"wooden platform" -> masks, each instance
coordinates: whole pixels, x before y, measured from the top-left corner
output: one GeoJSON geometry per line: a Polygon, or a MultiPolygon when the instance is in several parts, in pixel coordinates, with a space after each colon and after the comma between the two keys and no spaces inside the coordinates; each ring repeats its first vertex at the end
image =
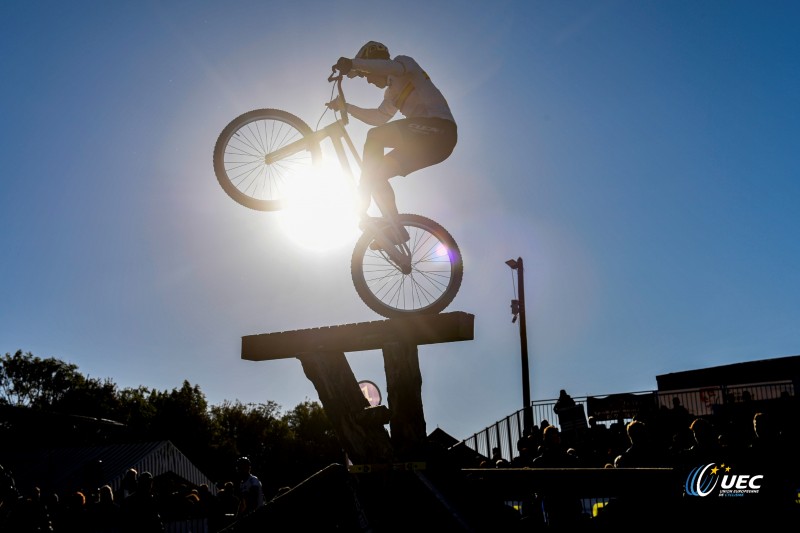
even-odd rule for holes
{"type": "Polygon", "coordinates": [[[418,345],[470,340],[474,339],[474,315],[462,312],[450,312],[335,326],[247,336],[242,338],[241,359],[260,361],[288,358],[298,358],[306,375],[314,384],[324,409],[351,461],[355,464],[391,464],[398,461],[425,461],[424,452],[427,435],[421,395],[422,380],[418,356],[418,345]],[[386,376],[388,406],[371,407],[360,388],[344,353],[364,350],[381,350],[386,376]],[[391,429],[391,437],[384,427],[388,422],[391,429]]]}
{"type": "Polygon", "coordinates": [[[474,340],[474,315],[463,312],[446,313],[333,326],[264,334],[251,335],[242,337],[241,359],[259,361],[297,357],[307,353],[334,352],[348,352],[381,349],[391,342],[400,342],[411,345],[420,345],[459,341],[474,340]]]}

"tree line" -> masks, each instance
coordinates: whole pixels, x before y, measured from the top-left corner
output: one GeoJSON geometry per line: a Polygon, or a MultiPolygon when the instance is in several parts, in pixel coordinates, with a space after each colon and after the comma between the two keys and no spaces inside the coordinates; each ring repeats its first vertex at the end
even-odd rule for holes
{"type": "Polygon", "coordinates": [[[333,462],[343,462],[343,451],[321,405],[313,401],[305,401],[285,412],[273,401],[255,404],[227,400],[218,405],[209,405],[200,387],[186,381],[171,390],[158,390],[142,385],[135,388],[119,388],[111,378],[100,379],[84,376],[75,365],[52,357],[43,358],[18,350],[15,354],[6,353],[0,360],[0,440],[8,445],[8,449],[36,446],[87,446],[119,442],[169,440],[214,481],[232,477],[234,461],[238,456],[246,455],[252,460],[254,473],[259,473],[266,490],[274,491],[283,486],[292,486],[333,462]]]}

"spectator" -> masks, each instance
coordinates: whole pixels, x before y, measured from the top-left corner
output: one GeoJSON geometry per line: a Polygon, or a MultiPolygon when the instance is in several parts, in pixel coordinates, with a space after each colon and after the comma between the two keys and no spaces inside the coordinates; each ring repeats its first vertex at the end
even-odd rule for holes
{"type": "Polygon", "coordinates": [[[122,505],[125,530],[131,533],[160,533],[165,530],[155,494],[153,490],[153,475],[148,472],[143,472],[139,475],[135,492],[126,498],[122,505]]]}
{"type": "Polygon", "coordinates": [[[209,519],[209,529],[212,531],[218,531],[230,524],[236,519],[240,505],[240,499],[236,496],[233,482],[229,481],[223,483],[221,488],[218,487],[218,491],[216,497],[216,501],[209,519]]]}
{"type": "Polygon", "coordinates": [[[561,389],[557,400],[555,404],[553,409],[556,414],[559,414],[565,410],[575,406],[576,405],[574,399],[563,389],[561,389]]]}
{"type": "Polygon", "coordinates": [[[72,532],[87,531],[89,524],[85,495],[79,490],[68,495],[65,502],[64,512],[62,516],[62,522],[60,528],[61,531],[68,531],[72,532]]]}
{"type": "Polygon", "coordinates": [[[712,423],[708,420],[704,418],[696,418],[689,427],[692,433],[693,441],[691,447],[684,451],[679,460],[684,468],[693,468],[700,465],[712,463],[725,463],[728,459],[725,455],[718,438],[719,434],[712,423]]]}
{"type": "Polygon", "coordinates": [[[513,458],[511,462],[512,467],[517,468],[530,467],[538,452],[539,442],[539,435],[537,425],[525,430],[523,435],[517,442],[517,449],[518,453],[517,457],[513,458]]]}
{"type": "Polygon", "coordinates": [[[627,434],[630,441],[630,445],[625,451],[620,454],[615,462],[616,467],[630,468],[653,467],[662,466],[664,461],[664,454],[662,450],[658,450],[650,437],[647,425],[643,421],[633,420],[626,427],[627,434]]]}
{"type": "Polygon", "coordinates": [[[138,474],[137,470],[133,468],[129,468],[125,473],[114,499],[118,503],[122,503],[128,497],[134,493],[136,489],[138,481],[138,474]]]}
{"type": "Polygon", "coordinates": [[[496,465],[498,461],[504,460],[499,447],[493,447],[492,450],[492,455],[490,459],[490,461],[492,465],[496,465]]]}
{"type": "Polygon", "coordinates": [[[577,467],[577,457],[567,454],[561,443],[559,431],[555,426],[549,426],[543,431],[542,443],[539,454],[532,462],[532,467],[539,468],[577,467]]]}
{"type": "Polygon", "coordinates": [[[91,504],[88,509],[90,526],[90,531],[98,533],[118,533],[120,529],[121,510],[119,505],[114,501],[114,497],[112,489],[110,485],[104,485],[99,490],[99,500],[95,503],[91,504]]]}
{"type": "MultiPolygon", "coordinates": [[[[544,488],[541,495],[542,507],[547,518],[549,529],[569,531],[579,523],[582,511],[580,501],[573,496],[564,496],[559,489],[555,488],[544,488]]],[[[578,459],[564,449],[561,443],[558,428],[551,426],[544,429],[540,455],[533,460],[532,468],[573,468],[578,466],[578,459]]]]}
{"type": "Polygon", "coordinates": [[[608,428],[604,424],[600,424],[594,416],[588,416],[588,430],[586,433],[582,444],[583,448],[582,455],[588,467],[602,467],[613,462],[610,449],[611,447],[608,428]]]}
{"type": "Polygon", "coordinates": [[[265,501],[262,484],[258,478],[251,473],[251,462],[248,457],[240,457],[236,462],[236,466],[238,477],[238,488],[237,495],[240,501],[239,515],[245,515],[255,511],[259,507],[264,505],[265,501]]]}

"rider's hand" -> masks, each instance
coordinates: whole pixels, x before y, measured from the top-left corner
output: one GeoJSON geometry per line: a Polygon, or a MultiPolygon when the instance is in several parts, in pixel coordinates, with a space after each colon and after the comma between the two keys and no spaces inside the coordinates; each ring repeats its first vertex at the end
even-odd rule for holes
{"type": "Polygon", "coordinates": [[[340,111],[342,108],[342,101],[341,97],[338,97],[333,100],[327,103],[326,106],[330,109],[336,112],[340,111]]]}
{"type": "Polygon", "coordinates": [[[336,63],[335,68],[343,75],[347,75],[352,68],[352,64],[353,64],[352,60],[345,57],[340,57],[336,63]]]}

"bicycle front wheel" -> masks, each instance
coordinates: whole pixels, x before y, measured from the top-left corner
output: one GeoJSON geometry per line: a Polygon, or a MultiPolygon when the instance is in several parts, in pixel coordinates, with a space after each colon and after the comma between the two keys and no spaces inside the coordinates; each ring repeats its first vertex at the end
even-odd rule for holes
{"type": "Polygon", "coordinates": [[[248,112],[234,119],[223,129],[216,142],[213,154],[214,171],[221,186],[230,197],[240,204],[259,211],[273,211],[282,209],[288,185],[309,171],[313,165],[321,160],[321,151],[318,143],[314,140],[311,128],[301,119],[287,112],[273,109],[260,109],[248,112]],[[277,150],[298,141],[306,141],[295,151],[277,159],[270,156],[277,150]]]}
{"type": "Polygon", "coordinates": [[[400,214],[399,220],[411,237],[407,245],[411,255],[411,272],[403,273],[384,251],[371,249],[370,245],[373,241],[373,235],[365,232],[357,241],[351,260],[351,275],[357,293],[367,306],[386,318],[398,318],[418,314],[433,314],[441,312],[451,303],[460,288],[463,276],[463,263],[461,253],[454,239],[440,224],[421,216],[412,214],[400,214]]]}

